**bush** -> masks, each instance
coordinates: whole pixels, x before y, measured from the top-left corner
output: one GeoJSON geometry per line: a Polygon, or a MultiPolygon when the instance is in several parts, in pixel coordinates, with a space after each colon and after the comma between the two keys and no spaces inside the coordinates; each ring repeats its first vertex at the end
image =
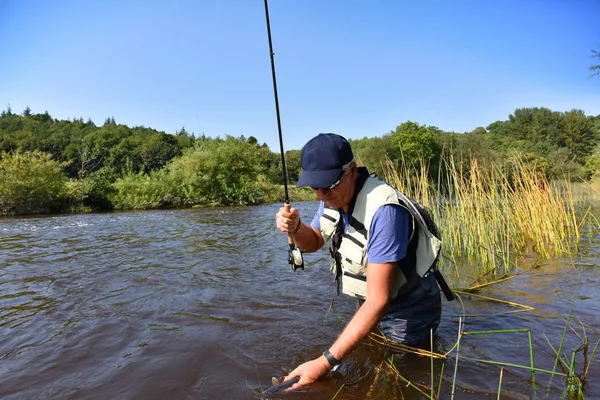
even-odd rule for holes
{"type": "Polygon", "coordinates": [[[0,215],[33,214],[59,210],[66,195],[66,177],[62,171],[65,164],[51,159],[52,155],[37,151],[30,152],[22,152],[8,153],[4,152],[0,154],[0,215]]]}
{"type": "Polygon", "coordinates": [[[258,160],[261,154],[257,146],[244,140],[229,136],[224,140],[207,140],[199,143],[192,149],[187,150],[182,157],[175,159],[167,166],[167,173],[172,180],[173,188],[179,196],[195,204],[199,201],[210,204],[227,205],[241,205],[262,203],[265,195],[257,181],[262,167],[258,160]]]}
{"type": "Polygon", "coordinates": [[[142,172],[136,173],[129,173],[118,179],[114,184],[115,192],[111,195],[110,200],[114,207],[118,209],[144,209],[167,208],[187,205],[174,195],[175,190],[169,178],[163,171],[146,174],[142,172]]]}
{"type": "Polygon", "coordinates": [[[71,199],[77,208],[83,206],[84,209],[95,210],[111,210],[113,206],[109,198],[116,191],[112,184],[115,180],[115,175],[113,169],[108,167],[104,167],[90,174],[81,180],[77,181],[71,183],[70,192],[71,199]]]}

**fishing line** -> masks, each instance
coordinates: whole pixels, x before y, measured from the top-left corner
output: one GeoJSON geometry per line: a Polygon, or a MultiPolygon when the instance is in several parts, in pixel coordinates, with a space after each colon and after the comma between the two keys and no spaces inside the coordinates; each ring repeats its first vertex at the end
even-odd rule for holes
{"type": "MultiPolygon", "coordinates": [[[[270,60],[273,86],[277,121],[280,149],[285,195],[285,202],[284,206],[288,212],[291,208],[288,187],[288,177],[283,144],[283,139],[279,106],[274,59],[274,54],[273,49],[267,0],[264,0],[266,23],[268,36],[270,60]]],[[[294,272],[298,269],[304,269],[304,264],[302,254],[295,244],[293,233],[288,232],[288,242],[289,248],[288,253],[288,263],[291,265],[294,272]]]]}

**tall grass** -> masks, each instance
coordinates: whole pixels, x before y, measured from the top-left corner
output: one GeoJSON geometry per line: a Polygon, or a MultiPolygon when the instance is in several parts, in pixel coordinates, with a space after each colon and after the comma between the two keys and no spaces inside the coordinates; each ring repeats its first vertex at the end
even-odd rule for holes
{"type": "Polygon", "coordinates": [[[465,171],[451,158],[445,160],[436,180],[430,179],[428,170],[423,162],[418,168],[397,167],[388,161],[384,177],[390,183],[409,196],[420,202],[430,210],[442,234],[444,258],[454,264],[462,262],[478,265],[478,277],[509,273],[517,256],[533,252],[542,259],[572,254],[580,239],[580,228],[582,221],[575,212],[575,204],[569,182],[565,182],[560,189],[550,184],[544,175],[537,172],[535,166],[528,165],[516,156],[510,168],[492,164],[482,167],[475,158],[471,159],[469,171],[465,171]]]}

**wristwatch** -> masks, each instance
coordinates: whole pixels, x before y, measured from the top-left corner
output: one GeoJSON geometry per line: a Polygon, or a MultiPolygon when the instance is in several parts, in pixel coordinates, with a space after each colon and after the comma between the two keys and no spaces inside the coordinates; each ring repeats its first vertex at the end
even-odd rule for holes
{"type": "Polygon", "coordinates": [[[341,362],[336,359],[330,352],[331,351],[327,350],[323,352],[323,354],[329,363],[332,371],[335,371],[340,367],[341,363],[341,362]]]}

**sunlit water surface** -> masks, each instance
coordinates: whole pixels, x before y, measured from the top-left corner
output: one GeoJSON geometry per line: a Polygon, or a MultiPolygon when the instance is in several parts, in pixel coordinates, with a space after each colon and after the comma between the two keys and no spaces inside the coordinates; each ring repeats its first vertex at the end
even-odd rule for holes
{"type": "MultiPolygon", "coordinates": [[[[271,384],[271,378],[285,375],[285,371],[318,355],[334,341],[357,306],[346,297],[336,297],[325,251],[306,256],[307,269],[293,273],[287,263],[286,236],[275,229],[274,218],[278,205],[239,208],[161,211],[0,219],[0,399],[253,399],[271,384]]],[[[462,302],[445,303],[444,316],[435,341],[435,352],[450,352],[457,339],[460,315],[466,332],[499,329],[529,329],[532,333],[536,368],[552,370],[555,356],[548,342],[558,349],[572,304],[573,309],[562,352],[568,356],[583,342],[575,333],[589,337],[588,360],[599,337],[600,315],[595,299],[600,295],[598,253],[592,245],[584,245],[582,258],[555,262],[481,291],[479,294],[533,307],[532,311],[522,311],[515,305],[493,302],[477,297],[461,296],[462,302]]],[[[303,391],[285,395],[290,399],[332,399],[343,384],[359,381],[342,389],[336,399],[426,398],[402,379],[407,379],[428,394],[432,372],[429,358],[410,355],[394,356],[393,363],[403,378],[391,373],[384,361],[390,353],[370,342],[362,345],[346,360],[342,369],[303,391]]],[[[455,348],[445,361],[434,362],[434,384],[437,392],[443,366],[440,398],[450,398],[453,384],[456,399],[496,398],[501,368],[468,358],[527,365],[530,357],[527,332],[487,335],[466,335],[460,342],[457,373],[455,348]]],[[[510,398],[560,398],[566,378],[538,372],[532,381],[529,370],[505,366],[501,390],[510,398]]],[[[600,358],[591,363],[585,388],[586,398],[600,398],[600,358]]],[[[317,203],[301,203],[297,206],[308,221],[317,203]]],[[[583,372],[583,351],[576,358],[576,372],[583,372]]]]}

